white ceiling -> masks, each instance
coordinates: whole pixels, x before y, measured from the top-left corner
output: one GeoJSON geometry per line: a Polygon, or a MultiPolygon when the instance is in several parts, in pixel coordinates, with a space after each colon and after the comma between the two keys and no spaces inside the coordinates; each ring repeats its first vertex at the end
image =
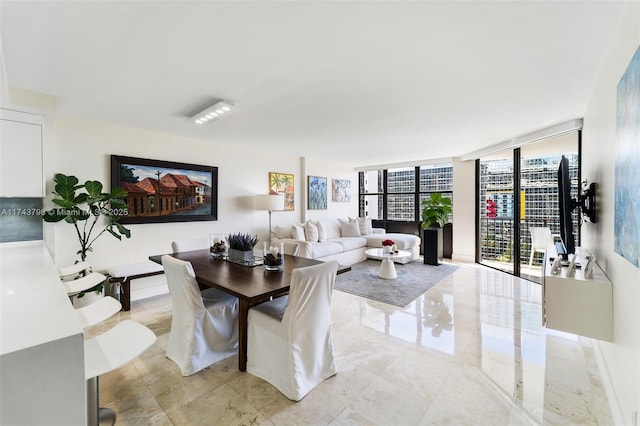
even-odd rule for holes
{"type": "Polygon", "coordinates": [[[582,117],[625,6],[615,1],[411,1],[296,1],[292,2],[270,1],[129,1],[117,2],[57,1],[37,2],[1,0],[2,45],[8,85],[56,97],[58,112],[128,126],[237,146],[327,160],[361,166],[456,156],[570,119],[582,117]],[[208,125],[196,127],[185,120],[218,99],[227,99],[238,104],[240,112],[208,125]]]}

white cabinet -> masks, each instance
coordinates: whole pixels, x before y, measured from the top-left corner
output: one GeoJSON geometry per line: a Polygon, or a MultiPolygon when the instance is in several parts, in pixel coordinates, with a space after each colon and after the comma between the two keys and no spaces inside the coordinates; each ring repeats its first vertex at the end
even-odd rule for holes
{"type": "MultiPolygon", "coordinates": [[[[583,269],[576,269],[573,276],[567,277],[567,267],[562,267],[558,274],[554,274],[550,271],[552,262],[548,259],[555,257],[555,251],[545,256],[543,276],[543,297],[542,322],[549,328],[602,340],[612,341],[612,323],[613,319],[612,284],[596,263],[594,266],[593,275],[585,279],[583,269]]],[[[585,259],[580,259],[582,264],[586,263],[585,259]]]]}
{"type": "Polygon", "coordinates": [[[39,198],[43,197],[43,167],[42,144],[42,116],[5,109],[0,109],[0,197],[34,197],[39,198]]]}

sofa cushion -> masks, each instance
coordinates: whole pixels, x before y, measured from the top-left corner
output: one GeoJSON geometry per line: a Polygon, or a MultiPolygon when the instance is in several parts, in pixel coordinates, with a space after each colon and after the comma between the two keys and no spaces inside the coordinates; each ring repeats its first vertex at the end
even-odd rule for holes
{"type": "Polygon", "coordinates": [[[358,224],[360,232],[361,235],[365,235],[372,234],[373,232],[372,219],[369,217],[360,217],[353,219],[354,218],[349,218],[350,222],[355,222],[358,224]]]}
{"type": "Polygon", "coordinates": [[[275,225],[272,229],[272,236],[279,239],[288,238],[292,238],[291,228],[292,227],[288,226],[275,225]]]}
{"type": "Polygon", "coordinates": [[[359,227],[357,222],[348,222],[340,219],[340,228],[342,237],[357,237],[361,236],[359,227]]]}
{"type": "Polygon", "coordinates": [[[322,228],[325,234],[326,239],[329,240],[341,237],[340,226],[338,219],[319,219],[318,224],[319,228],[322,228]]]}
{"type": "Polygon", "coordinates": [[[390,233],[383,234],[372,234],[361,237],[367,239],[367,246],[375,248],[382,247],[382,241],[387,239],[391,239],[396,245],[398,249],[403,250],[409,250],[413,247],[420,245],[420,238],[417,236],[412,234],[390,233]]]}
{"type": "Polygon", "coordinates": [[[343,237],[339,238],[333,239],[329,242],[340,244],[343,248],[343,251],[347,251],[354,250],[367,246],[367,242],[366,238],[360,237],[343,237]]]}
{"type": "Polygon", "coordinates": [[[318,242],[319,240],[319,234],[318,227],[317,223],[316,223],[309,220],[305,223],[304,228],[306,239],[307,241],[312,242],[318,242]]]}
{"type": "Polygon", "coordinates": [[[298,240],[302,240],[306,241],[306,238],[304,228],[302,225],[292,225],[291,230],[292,238],[298,240]]]}
{"type": "Polygon", "coordinates": [[[311,258],[316,259],[336,254],[343,253],[343,245],[339,243],[332,241],[324,241],[326,242],[319,243],[319,242],[310,244],[311,258]]]}

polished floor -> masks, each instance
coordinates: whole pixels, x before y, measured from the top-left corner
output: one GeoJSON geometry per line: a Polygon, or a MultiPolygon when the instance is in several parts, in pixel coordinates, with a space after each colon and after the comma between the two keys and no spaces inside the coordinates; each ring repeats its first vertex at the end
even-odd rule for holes
{"type": "Polygon", "coordinates": [[[233,357],[189,377],[182,377],[177,366],[164,356],[171,322],[171,304],[168,294],[132,303],[132,309],[89,331],[92,335],[127,317],[148,325],[158,336],[157,343],[133,362],[100,378],[100,404],[117,411],[117,425],[480,425],[612,425],[613,421],[596,361],[592,339],[541,328],[541,286],[478,265],[465,265],[403,309],[337,291],[333,292],[332,329],[338,374],[319,385],[298,403],[291,402],[269,384],[237,369],[237,358],[233,357]]]}

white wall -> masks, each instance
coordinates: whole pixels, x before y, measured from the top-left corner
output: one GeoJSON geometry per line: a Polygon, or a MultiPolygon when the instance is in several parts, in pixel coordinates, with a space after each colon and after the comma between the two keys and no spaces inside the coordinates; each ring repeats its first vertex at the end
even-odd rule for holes
{"type": "Polygon", "coordinates": [[[640,3],[630,1],[620,27],[620,32],[605,63],[584,117],[582,177],[599,185],[597,193],[597,210],[600,221],[596,224],[585,223],[582,228],[583,245],[597,256],[598,262],[613,283],[614,313],[614,343],[598,342],[613,395],[612,409],[617,417],[617,424],[634,425],[634,412],[640,410],[640,270],[632,265],[614,252],[614,190],[616,134],[616,89],[619,81],[640,43],[640,3]]]}
{"type": "Polygon", "coordinates": [[[453,158],[453,236],[452,240],[453,244],[452,260],[456,261],[475,262],[475,225],[476,219],[475,214],[476,210],[475,177],[475,161],[463,161],[458,158],[453,158]]]}
{"type": "MultiPolygon", "coordinates": [[[[301,158],[244,150],[238,146],[230,147],[210,142],[190,139],[58,115],[53,123],[49,122],[45,140],[45,178],[47,182],[45,206],[51,207],[52,178],[55,173],[75,175],[83,182],[90,179],[99,180],[110,188],[110,154],[217,166],[219,175],[218,221],[127,225],[132,233],[131,239],[118,240],[109,235],[104,235],[98,239],[87,259],[98,270],[114,265],[144,261],[149,255],[170,252],[173,239],[206,237],[210,234],[226,234],[230,232],[254,232],[264,241],[268,236],[268,212],[254,210],[254,195],[269,193],[268,172],[294,173],[296,187],[294,211],[273,213],[273,224],[290,224],[299,221],[306,206],[306,199],[302,195],[302,189],[306,183],[306,176],[301,176],[301,158]]],[[[66,223],[46,224],[45,238],[58,266],[74,263],[79,246],[73,227],[66,223]]],[[[330,184],[332,178],[351,178],[354,185],[358,176],[353,170],[323,162],[309,169],[312,174],[327,177],[330,184]]],[[[352,203],[329,203],[325,215],[338,216],[357,215],[357,185],[352,203]]]]}

